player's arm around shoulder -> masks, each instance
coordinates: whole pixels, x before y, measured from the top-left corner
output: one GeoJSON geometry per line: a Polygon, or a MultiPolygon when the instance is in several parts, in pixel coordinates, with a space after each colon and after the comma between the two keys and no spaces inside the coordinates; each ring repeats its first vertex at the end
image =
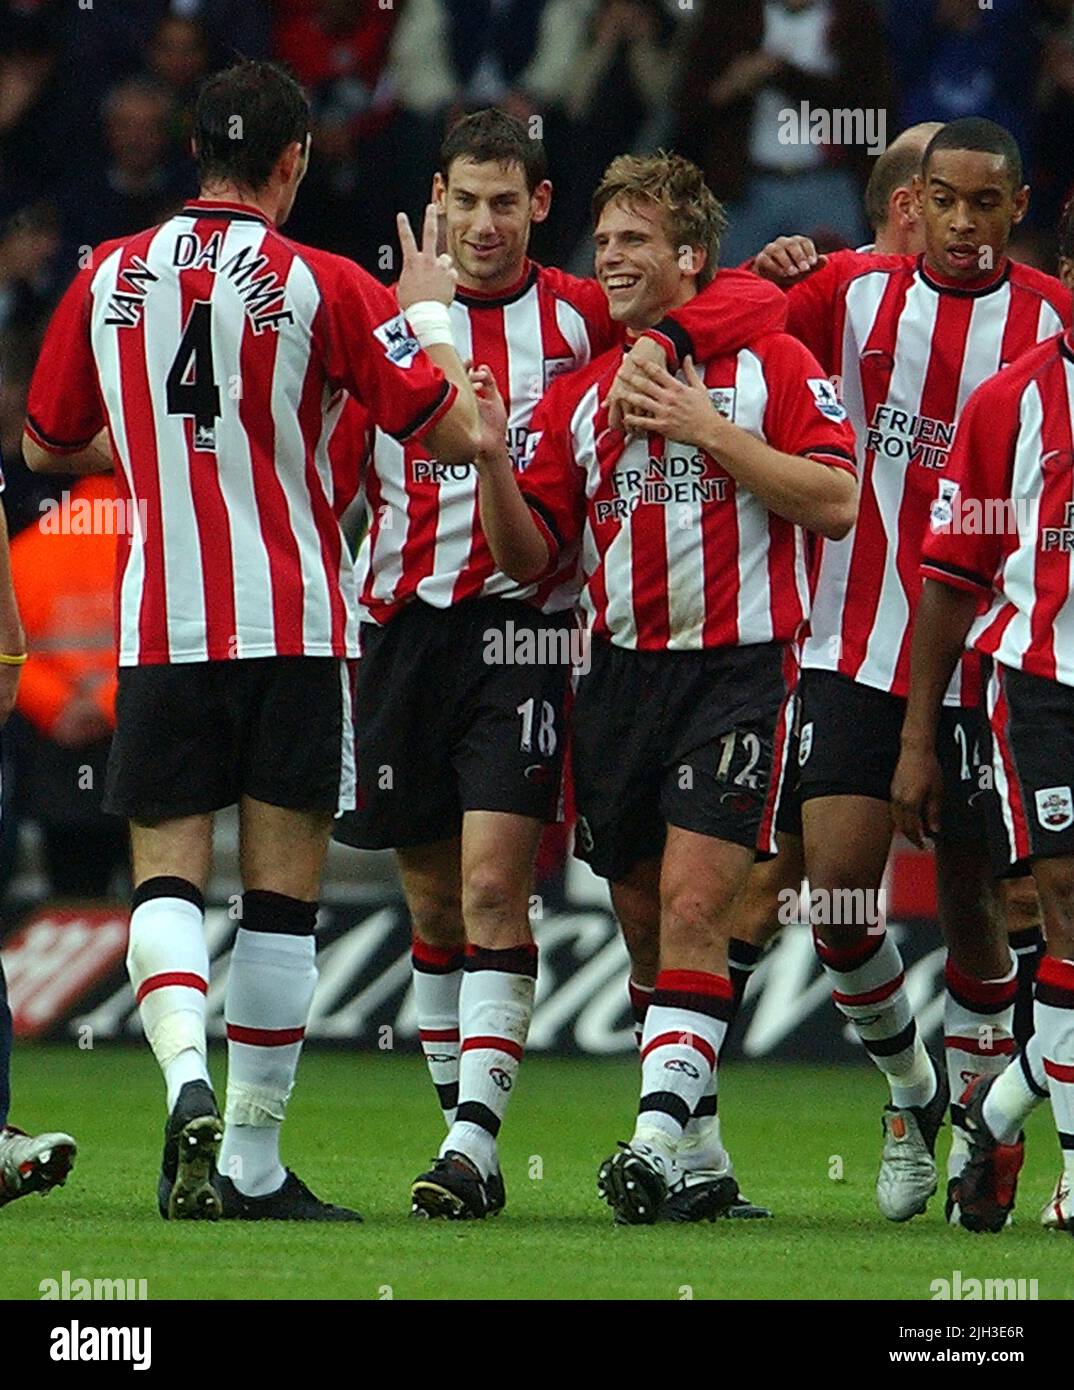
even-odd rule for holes
{"type": "Polygon", "coordinates": [[[790,351],[771,347],[763,360],[769,396],[764,439],[741,427],[718,412],[692,359],[685,360],[682,382],[662,368],[645,363],[631,378],[625,422],[629,429],[652,432],[693,445],[710,455],[775,514],[835,541],[844,538],[856,520],[858,492],[854,466],[853,437],[833,387],[829,398],[817,400],[805,360],[813,364],[814,379],[829,384],[814,360],[791,338],[779,333],[772,341],[792,345],[790,351]],[[813,400],[819,424],[808,418],[809,400],[813,400]]]}

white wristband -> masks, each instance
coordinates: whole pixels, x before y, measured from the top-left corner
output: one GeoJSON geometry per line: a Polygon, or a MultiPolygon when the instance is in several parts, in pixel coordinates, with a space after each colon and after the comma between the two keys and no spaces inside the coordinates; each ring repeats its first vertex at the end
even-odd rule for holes
{"type": "Polygon", "coordinates": [[[419,342],[423,348],[439,345],[454,346],[448,306],[436,301],[418,301],[404,311],[405,316],[419,342]]]}

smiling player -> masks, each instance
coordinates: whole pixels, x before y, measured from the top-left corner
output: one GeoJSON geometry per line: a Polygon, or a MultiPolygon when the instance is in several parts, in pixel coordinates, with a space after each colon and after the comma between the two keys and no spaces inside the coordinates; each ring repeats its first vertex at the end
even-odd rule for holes
{"type": "MultiPolygon", "coordinates": [[[[579,855],[608,881],[624,931],[656,921],[658,971],[643,1025],[641,1096],[633,1139],[601,1166],[598,1189],[622,1222],[685,1219],[692,1180],[705,1194],[704,1215],[720,1215],[721,1184],[710,1181],[711,1156],[684,1148],[685,1132],[703,1097],[715,1094],[716,1063],[733,1002],[726,953],[734,925],[733,903],[761,841],[771,848],[771,773],[788,733],[779,720],[786,693],[788,646],[807,610],[802,525],[835,537],[846,533],[854,516],[853,440],[831,386],[808,351],[784,333],[766,333],[710,356],[698,372],[688,359],[683,380],[656,366],[635,370],[626,398],[630,437],[609,430],[607,389],[621,367],[622,350],[613,350],[553,387],[533,418],[532,455],[517,481],[503,443],[502,410],[487,372],[476,372],[485,428],[478,464],[482,521],[494,554],[505,572],[532,584],[580,556],[582,613],[593,633],[592,668],[579,682],[572,722],[579,855]]],[[[597,272],[614,318],[637,334],[694,297],[715,269],[724,215],[695,166],[675,155],[614,160],[595,195],[597,272]]],[[[724,1203],[734,1184],[723,1179],[724,1203]]]]}
{"type": "MultiPolygon", "coordinates": [[[[812,890],[879,890],[892,838],[889,799],[909,681],[911,629],[920,586],[918,566],[930,505],[947,491],[947,458],[957,421],[972,389],[1070,320],[1069,297],[1056,279],[1009,260],[1007,245],[1027,206],[1020,154],[1009,132],[985,119],[970,118],[946,124],[929,142],[916,188],[925,232],[925,252],[919,257],[875,257],[841,253],[791,290],[788,328],[812,348],[827,371],[839,379],[858,443],[863,493],[857,525],[846,540],[821,547],[811,628],[802,659],[800,756],[806,865],[812,890]]],[[[985,846],[980,791],[976,708],[980,694],[975,656],[960,662],[945,701],[938,751],[944,766],[945,798],[937,842],[939,914],[947,945],[945,1021],[946,1069],[936,1067],[919,1037],[906,990],[900,953],[892,939],[857,921],[818,928],[817,948],[841,1009],[892,1088],[876,1195],[883,1214],[897,1222],[922,1212],[937,1184],[935,1145],[950,1090],[957,1100],[971,1076],[999,1071],[1014,1050],[1012,1027],[1017,980],[985,846]]],[[[952,1194],[967,1151],[958,1106],[947,1181],[952,1194]]],[[[821,265],[810,244],[802,270],[821,265]]]]}

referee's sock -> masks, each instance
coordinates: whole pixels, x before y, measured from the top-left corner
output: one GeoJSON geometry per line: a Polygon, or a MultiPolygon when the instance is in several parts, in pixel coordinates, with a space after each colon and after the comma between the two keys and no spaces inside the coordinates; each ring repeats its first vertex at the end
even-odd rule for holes
{"type": "Polygon", "coordinates": [[[191,882],[175,876],[154,876],[136,887],[132,899],[127,966],[145,1035],[164,1075],[169,1113],[183,1085],[192,1080],[210,1081],[206,1063],[205,1000],[209,976],[209,963],[203,928],[204,904],[201,892],[191,882]]]}
{"type": "Polygon", "coordinates": [[[231,957],[225,1007],[226,1031],[228,1042],[228,1078],[224,1136],[218,1166],[245,1196],[265,1196],[277,1190],[287,1177],[279,1155],[279,1136],[294,1081],[317,978],[314,932],[318,905],[266,890],[250,890],[243,894],[243,916],[231,957]]]}

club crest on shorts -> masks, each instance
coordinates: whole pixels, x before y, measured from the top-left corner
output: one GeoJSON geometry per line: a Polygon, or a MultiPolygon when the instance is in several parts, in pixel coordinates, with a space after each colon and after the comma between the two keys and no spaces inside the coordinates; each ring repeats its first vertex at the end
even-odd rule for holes
{"type": "Polygon", "coordinates": [[[584,816],[580,815],[576,817],[576,835],[579,843],[585,853],[591,853],[594,846],[594,841],[591,829],[587,820],[584,816]]]}
{"type": "Polygon", "coordinates": [[[1046,829],[1053,832],[1061,831],[1074,824],[1074,797],[1070,786],[1060,786],[1035,790],[1035,798],[1038,821],[1046,829]]]}
{"type": "Polygon", "coordinates": [[[801,727],[799,735],[798,760],[799,766],[804,766],[810,756],[813,739],[813,722],[811,721],[801,727]]]}

